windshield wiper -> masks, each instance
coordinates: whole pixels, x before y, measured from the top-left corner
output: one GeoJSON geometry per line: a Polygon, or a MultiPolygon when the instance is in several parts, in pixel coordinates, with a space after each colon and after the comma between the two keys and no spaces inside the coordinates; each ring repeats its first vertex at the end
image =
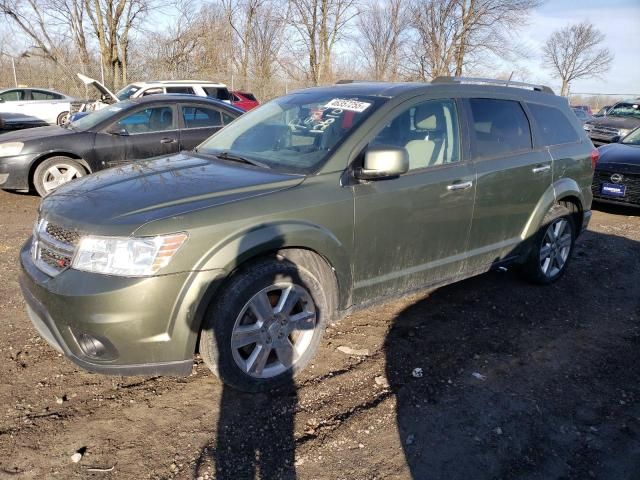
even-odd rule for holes
{"type": "Polygon", "coordinates": [[[224,151],[219,153],[213,154],[217,157],[224,160],[232,161],[236,162],[243,163],[268,169],[270,169],[269,166],[261,162],[243,157],[235,154],[233,154],[227,151],[224,151]]]}

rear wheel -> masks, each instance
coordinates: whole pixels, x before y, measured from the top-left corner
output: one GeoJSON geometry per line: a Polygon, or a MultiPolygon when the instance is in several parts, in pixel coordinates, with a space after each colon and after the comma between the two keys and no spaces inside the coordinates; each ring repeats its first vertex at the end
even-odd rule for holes
{"type": "Polygon", "coordinates": [[[330,313],[331,303],[318,278],[308,270],[283,259],[272,258],[260,261],[240,271],[233,276],[215,303],[209,309],[200,341],[200,352],[206,364],[223,382],[243,391],[266,391],[292,382],[292,376],[305,367],[317,350],[330,313]]]}
{"type": "Polygon", "coordinates": [[[36,168],[33,179],[34,186],[39,195],[43,197],[50,193],[61,185],[69,182],[77,178],[84,176],[86,172],[80,163],[70,158],[62,156],[55,156],[44,161],[36,168]]]}
{"type": "Polygon", "coordinates": [[[523,272],[531,281],[541,284],[549,284],[558,280],[565,272],[573,250],[576,234],[575,217],[574,212],[565,205],[558,204],[552,208],[546,216],[538,233],[528,259],[524,266],[523,272]]]}
{"type": "Polygon", "coordinates": [[[68,121],[69,117],[69,113],[68,111],[64,111],[59,114],[57,118],[57,125],[63,125],[68,121]]]}

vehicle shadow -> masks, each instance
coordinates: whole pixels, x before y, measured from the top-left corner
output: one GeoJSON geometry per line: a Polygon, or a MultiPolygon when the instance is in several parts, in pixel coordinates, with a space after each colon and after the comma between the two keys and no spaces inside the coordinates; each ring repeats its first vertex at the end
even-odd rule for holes
{"type": "Polygon", "coordinates": [[[640,435],[640,405],[630,409],[617,401],[621,391],[639,395],[640,375],[635,367],[640,361],[640,243],[623,237],[587,232],[579,239],[566,275],[554,285],[537,287],[519,279],[515,272],[493,272],[438,289],[400,312],[395,318],[385,341],[386,376],[396,399],[396,415],[399,437],[413,479],[575,478],[637,478],[640,465],[636,442],[640,435]],[[633,330],[638,337],[628,338],[633,330]]]}
{"type": "MultiPolygon", "coordinates": [[[[203,447],[194,467],[194,478],[202,474],[211,462],[214,466],[216,479],[296,479],[295,456],[294,420],[298,402],[298,396],[292,370],[283,373],[286,377],[277,389],[262,393],[245,393],[223,383],[215,439],[203,447]]],[[[309,289],[296,267],[291,277],[278,274],[264,281],[273,285],[279,282],[290,281],[309,289]]],[[[271,262],[286,262],[277,252],[283,244],[282,238],[276,233],[269,238],[276,239],[270,244],[274,252],[260,258],[271,262]]],[[[224,348],[223,342],[228,341],[214,329],[216,348],[221,352],[224,348]]],[[[247,234],[243,239],[239,248],[240,253],[248,249],[251,235],[247,234]]],[[[272,307],[276,308],[281,297],[272,297],[270,292],[268,297],[272,307]]],[[[276,348],[274,340],[274,348],[268,362],[273,361],[276,348]]],[[[217,294],[211,301],[216,302],[221,294],[217,294]]],[[[237,296],[242,296],[244,292],[237,292],[237,296]]],[[[226,319],[232,322],[236,319],[226,319]]],[[[251,344],[244,348],[251,348],[251,344]]]]}

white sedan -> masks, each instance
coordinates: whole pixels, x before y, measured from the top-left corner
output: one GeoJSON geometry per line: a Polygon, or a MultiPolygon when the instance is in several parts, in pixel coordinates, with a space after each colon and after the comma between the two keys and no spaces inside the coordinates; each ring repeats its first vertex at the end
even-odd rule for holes
{"type": "Polygon", "coordinates": [[[42,120],[50,124],[62,125],[67,121],[72,101],[76,101],[72,97],[51,90],[34,88],[12,88],[10,89],[0,90],[0,115],[5,112],[14,113],[19,113],[24,115],[42,120]]]}

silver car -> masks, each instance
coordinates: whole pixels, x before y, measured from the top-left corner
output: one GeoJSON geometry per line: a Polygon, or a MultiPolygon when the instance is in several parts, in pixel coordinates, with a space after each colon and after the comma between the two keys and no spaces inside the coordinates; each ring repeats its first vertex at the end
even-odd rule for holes
{"type": "Polygon", "coordinates": [[[10,89],[0,90],[0,115],[3,113],[17,113],[44,121],[50,124],[63,125],[67,120],[69,115],[71,103],[75,99],[66,95],[52,90],[36,88],[12,88],[10,89]]]}

